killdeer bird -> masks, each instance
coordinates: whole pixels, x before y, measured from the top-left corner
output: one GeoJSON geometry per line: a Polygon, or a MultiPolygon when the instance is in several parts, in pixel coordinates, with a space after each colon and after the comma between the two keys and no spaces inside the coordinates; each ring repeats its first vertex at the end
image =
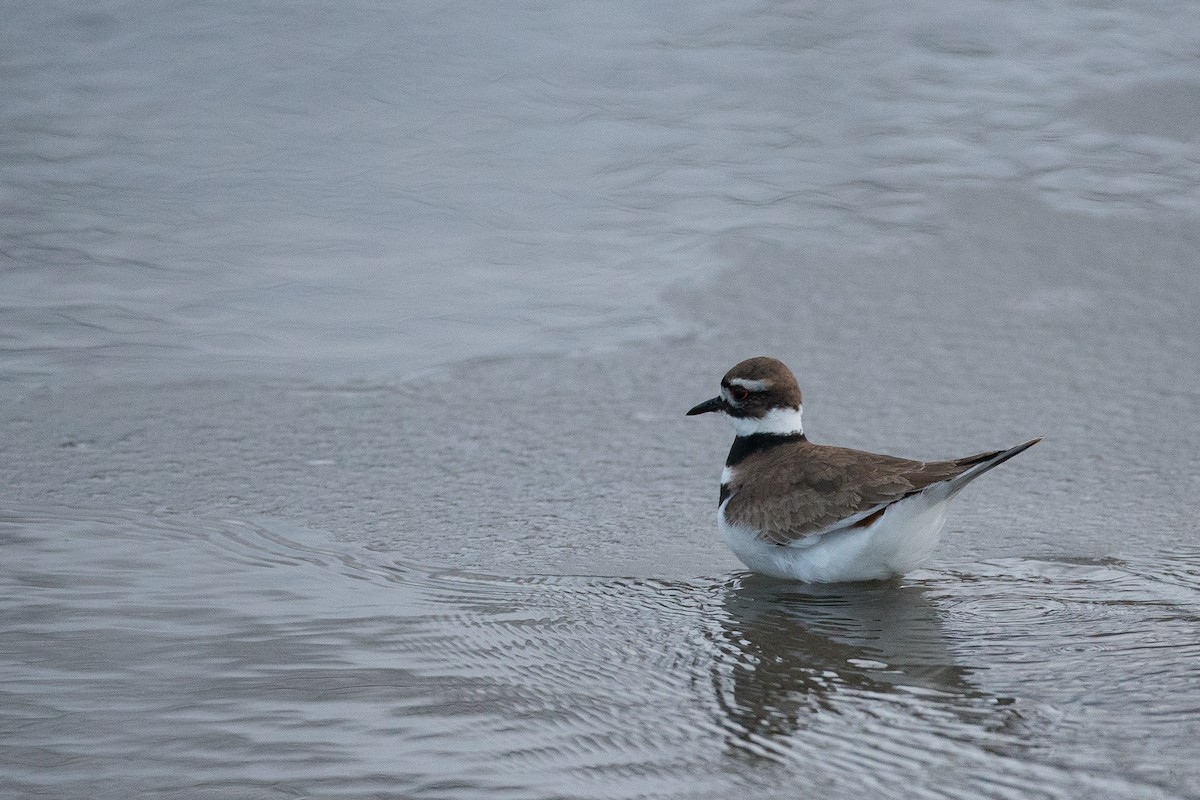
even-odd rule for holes
{"type": "Polygon", "coordinates": [[[923,462],[808,442],[802,430],[802,393],[791,370],[775,358],[755,357],[735,365],[722,379],[720,395],[688,410],[687,416],[717,411],[731,419],[736,435],[721,477],[718,511],[718,530],[735,555],[752,571],[771,576],[815,583],[866,581],[898,576],[920,565],[933,551],[945,519],[947,503],[972,480],[1040,441],[1040,437],[1006,450],[988,452],[947,461],[923,462]]]}

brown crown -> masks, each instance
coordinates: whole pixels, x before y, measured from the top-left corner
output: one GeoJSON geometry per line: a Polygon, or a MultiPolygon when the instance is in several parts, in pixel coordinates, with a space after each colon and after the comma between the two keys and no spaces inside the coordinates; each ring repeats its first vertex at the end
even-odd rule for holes
{"type": "Polygon", "coordinates": [[[735,379],[760,382],[764,384],[764,390],[760,392],[752,392],[743,404],[742,413],[737,416],[763,416],[772,408],[782,407],[799,408],[803,402],[801,390],[791,370],[779,360],[772,358],[759,356],[742,361],[729,370],[722,379],[721,385],[726,388],[736,385],[732,383],[735,379]]]}

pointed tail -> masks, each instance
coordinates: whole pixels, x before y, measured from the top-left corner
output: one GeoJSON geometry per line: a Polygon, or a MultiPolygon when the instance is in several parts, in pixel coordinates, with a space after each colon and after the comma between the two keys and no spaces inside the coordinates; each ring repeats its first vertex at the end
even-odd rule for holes
{"type": "Polygon", "coordinates": [[[997,451],[967,458],[964,462],[975,462],[973,466],[948,482],[950,496],[956,494],[976,478],[1040,442],[1042,437],[1037,437],[1004,451],[997,451]]]}

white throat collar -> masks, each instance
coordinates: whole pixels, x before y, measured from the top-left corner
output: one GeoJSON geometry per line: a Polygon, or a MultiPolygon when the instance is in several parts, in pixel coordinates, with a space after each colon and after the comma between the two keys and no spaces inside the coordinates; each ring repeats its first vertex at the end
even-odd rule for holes
{"type": "Polygon", "coordinates": [[[749,417],[741,418],[728,416],[738,437],[757,434],[774,434],[787,435],[803,433],[802,420],[802,406],[795,408],[773,408],[765,416],[753,418],[749,417]]]}

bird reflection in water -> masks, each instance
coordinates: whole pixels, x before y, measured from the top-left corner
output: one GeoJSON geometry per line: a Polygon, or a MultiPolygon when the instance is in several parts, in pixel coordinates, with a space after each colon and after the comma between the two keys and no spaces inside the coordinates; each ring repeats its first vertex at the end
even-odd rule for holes
{"type": "Polygon", "coordinates": [[[809,586],[746,573],[732,578],[724,587],[720,618],[709,628],[710,644],[718,651],[708,666],[720,722],[738,751],[761,752],[773,740],[794,735],[813,715],[875,707],[890,699],[954,707],[954,716],[975,717],[974,723],[994,732],[1011,727],[1013,715],[996,711],[1012,702],[1006,698],[987,698],[967,680],[971,670],[955,664],[935,604],[921,587],[897,582],[809,586]]]}

